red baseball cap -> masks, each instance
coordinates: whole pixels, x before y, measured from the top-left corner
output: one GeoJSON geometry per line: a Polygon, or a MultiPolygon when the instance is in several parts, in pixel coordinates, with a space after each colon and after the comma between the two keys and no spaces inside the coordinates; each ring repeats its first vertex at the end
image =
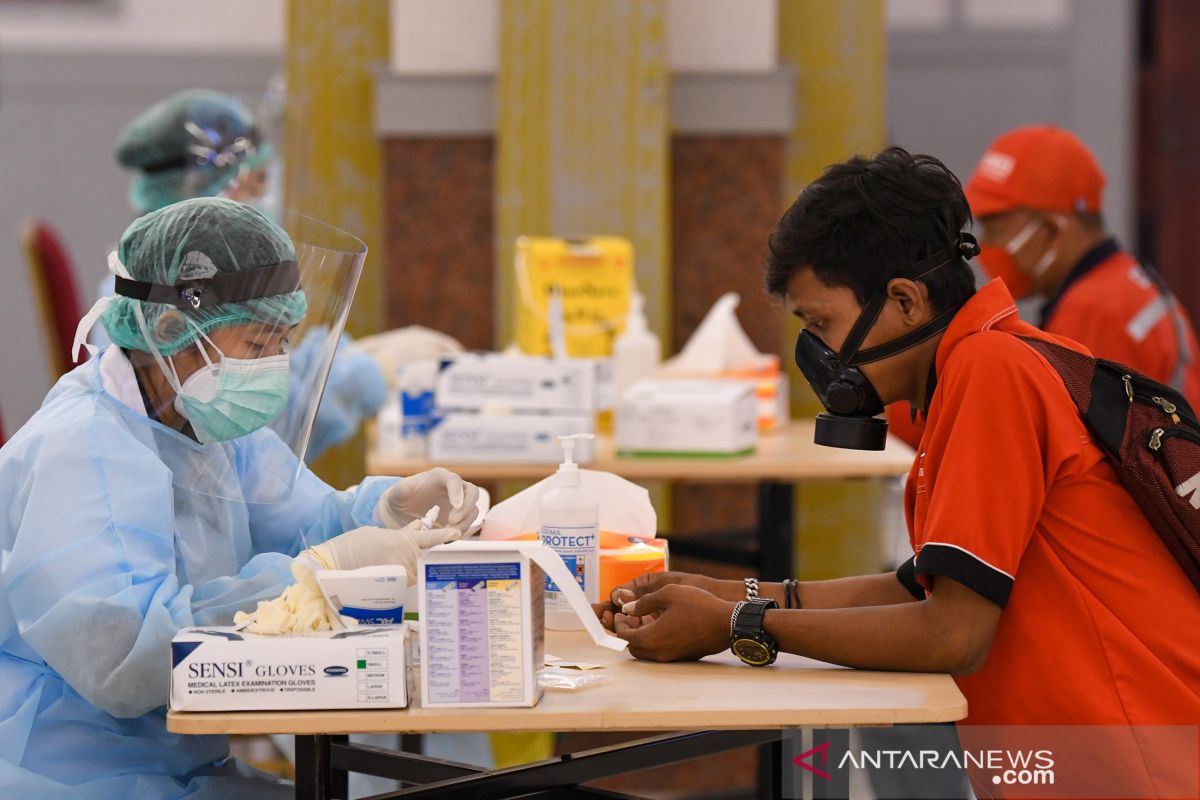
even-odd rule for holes
{"type": "Polygon", "coordinates": [[[964,188],[973,215],[978,218],[1021,208],[1067,213],[1098,213],[1101,209],[1101,197],[1106,179],[1093,154],[1079,138],[1069,131],[1055,126],[1037,125],[1018,128],[998,136],[983,155],[964,188]]]}

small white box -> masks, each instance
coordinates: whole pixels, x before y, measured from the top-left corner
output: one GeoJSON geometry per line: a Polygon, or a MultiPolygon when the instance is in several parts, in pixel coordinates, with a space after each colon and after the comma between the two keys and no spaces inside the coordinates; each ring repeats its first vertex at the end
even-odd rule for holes
{"type": "Polygon", "coordinates": [[[753,386],[750,382],[688,379],[647,379],[634,384],[619,399],[615,416],[615,441],[618,454],[630,456],[739,456],[754,452],[757,445],[757,401],[753,386]]]}
{"type": "MultiPolygon", "coordinates": [[[[557,436],[595,432],[595,415],[589,413],[540,415],[450,413],[435,421],[429,433],[428,453],[429,460],[436,463],[533,463],[556,464],[563,458],[557,436]]],[[[580,441],[577,446],[576,461],[582,464],[590,463],[594,456],[594,449],[589,441],[580,441]]]]}
{"type": "Polygon", "coordinates": [[[476,707],[481,706],[530,707],[536,705],[543,692],[538,676],[544,661],[544,598],[546,578],[540,566],[532,560],[528,550],[541,548],[540,542],[470,541],[437,546],[426,551],[419,561],[419,585],[422,707],[476,707]]]}
{"type": "Polygon", "coordinates": [[[171,642],[170,708],[182,711],[217,711],[404,708],[408,705],[408,671],[406,657],[409,630],[407,624],[392,626],[365,626],[347,630],[262,637],[229,627],[198,627],[181,629],[171,642]]]}
{"type": "Polygon", "coordinates": [[[576,359],[558,360],[540,357],[493,354],[463,353],[443,358],[436,380],[435,403],[439,411],[462,411],[500,409],[507,411],[552,412],[594,412],[596,405],[596,365],[592,360],[576,359]]]}

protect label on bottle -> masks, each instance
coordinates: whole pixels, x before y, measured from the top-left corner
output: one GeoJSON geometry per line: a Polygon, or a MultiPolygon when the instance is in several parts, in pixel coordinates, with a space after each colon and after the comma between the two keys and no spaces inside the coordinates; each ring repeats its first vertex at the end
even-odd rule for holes
{"type": "MultiPolygon", "coordinates": [[[[590,602],[596,602],[599,576],[598,527],[594,525],[586,526],[542,526],[540,530],[540,538],[543,544],[555,550],[575,577],[578,584],[590,602]]],[[[554,604],[561,602],[559,587],[547,576],[545,585],[547,603],[554,604]]]]}

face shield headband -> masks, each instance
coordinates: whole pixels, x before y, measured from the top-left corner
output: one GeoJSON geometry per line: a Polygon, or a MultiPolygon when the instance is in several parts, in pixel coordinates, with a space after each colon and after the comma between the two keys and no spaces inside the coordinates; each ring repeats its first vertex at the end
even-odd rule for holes
{"type": "MultiPolygon", "coordinates": [[[[883,412],[883,402],[860,366],[882,360],[914,347],[945,330],[958,309],[948,309],[918,328],[894,340],[863,350],[859,349],[888,301],[886,284],[877,290],[863,307],[840,351],[835,352],[819,338],[804,330],[798,337],[795,354],[796,363],[827,412],[817,415],[815,441],[822,445],[852,449],[882,450],[886,444],[887,422],[875,416],[883,412]]],[[[916,281],[962,258],[970,258],[978,254],[979,246],[972,234],[962,233],[954,246],[914,266],[918,273],[911,279],[916,281]]]]}
{"type": "Polygon", "coordinates": [[[218,274],[211,277],[191,280],[183,280],[173,286],[134,280],[117,275],[115,279],[115,293],[132,299],[173,306],[182,310],[197,310],[223,304],[242,302],[253,299],[291,293],[300,288],[300,276],[296,261],[288,261],[246,271],[218,274]]]}

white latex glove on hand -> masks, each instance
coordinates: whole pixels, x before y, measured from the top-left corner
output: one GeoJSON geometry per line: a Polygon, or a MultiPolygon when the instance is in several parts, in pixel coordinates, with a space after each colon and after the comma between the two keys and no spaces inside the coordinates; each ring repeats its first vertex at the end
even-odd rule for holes
{"type": "Polygon", "coordinates": [[[439,515],[434,524],[439,527],[452,527],[465,534],[478,515],[477,503],[480,496],[479,488],[446,469],[435,468],[400,480],[384,492],[376,508],[376,516],[386,527],[401,528],[420,518],[436,505],[440,508],[439,515]]]}
{"type": "Polygon", "coordinates": [[[410,585],[415,583],[419,558],[422,551],[431,547],[458,539],[462,534],[458,528],[434,528],[422,531],[419,520],[400,530],[374,527],[361,527],[332,538],[303,552],[300,557],[306,557],[321,568],[347,570],[380,565],[401,565],[405,567],[410,585]]]}
{"type": "Polygon", "coordinates": [[[376,359],[387,378],[389,385],[394,383],[397,364],[435,358],[463,351],[462,345],[451,337],[425,327],[414,325],[358,339],[356,344],[376,359]]]}

